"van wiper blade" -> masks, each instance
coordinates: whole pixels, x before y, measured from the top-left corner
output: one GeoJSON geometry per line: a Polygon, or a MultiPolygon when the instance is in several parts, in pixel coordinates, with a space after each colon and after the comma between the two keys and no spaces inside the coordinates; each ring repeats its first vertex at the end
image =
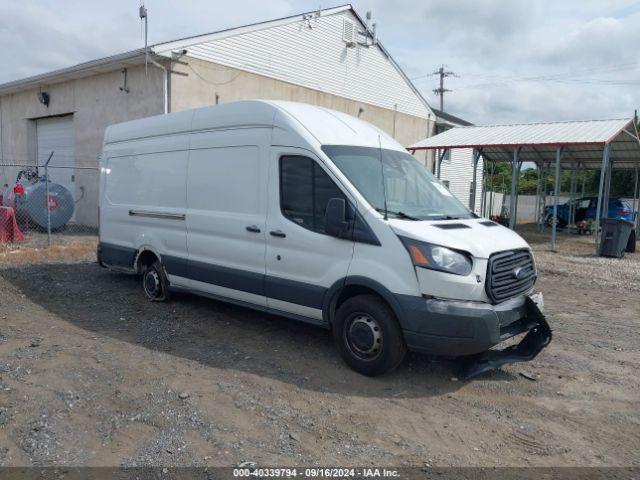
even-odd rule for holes
{"type": "Polygon", "coordinates": [[[386,210],[382,208],[376,208],[377,211],[384,214],[385,213],[396,216],[397,217],[401,219],[411,220],[415,221],[419,221],[420,219],[416,217],[407,214],[401,211],[386,210]]]}
{"type": "Polygon", "coordinates": [[[468,219],[471,218],[478,218],[478,216],[474,214],[469,214],[471,215],[442,215],[439,219],[450,220],[468,219]]]}

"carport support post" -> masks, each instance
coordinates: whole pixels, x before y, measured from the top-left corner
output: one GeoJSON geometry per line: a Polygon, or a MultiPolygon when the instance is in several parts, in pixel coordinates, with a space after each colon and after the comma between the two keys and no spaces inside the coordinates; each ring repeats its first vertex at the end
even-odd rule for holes
{"type": "Polygon", "coordinates": [[[511,194],[510,199],[509,218],[510,216],[509,225],[509,229],[515,230],[516,220],[516,201],[518,182],[518,164],[520,149],[520,147],[515,148],[513,154],[512,171],[511,194]]]}
{"type": "Polygon", "coordinates": [[[537,172],[538,176],[537,181],[536,200],[535,211],[535,223],[538,231],[542,231],[544,209],[543,184],[545,177],[546,170],[546,166],[544,162],[539,162],[541,163],[536,163],[537,172]]]}
{"type": "Polygon", "coordinates": [[[575,226],[575,215],[576,211],[575,207],[575,203],[577,188],[577,164],[574,163],[572,166],[571,180],[570,189],[571,190],[570,195],[570,214],[569,223],[571,227],[575,226]]]}
{"type": "Polygon", "coordinates": [[[489,187],[489,212],[488,219],[489,217],[490,219],[493,214],[494,188],[494,184],[493,177],[495,169],[495,162],[491,162],[490,178],[489,187]]]}
{"type": "MultiPolygon", "coordinates": [[[[635,167],[635,172],[634,197],[632,208],[635,213],[635,219],[634,217],[636,231],[638,228],[640,218],[640,215],[638,211],[639,204],[638,200],[639,194],[638,190],[639,174],[639,167],[635,167]]],[[[637,239],[637,233],[636,236],[637,239]]]]}
{"type": "Polygon", "coordinates": [[[599,184],[596,214],[595,223],[596,221],[595,229],[596,233],[594,236],[596,244],[596,248],[598,249],[600,232],[600,221],[602,209],[602,198],[604,191],[604,185],[605,177],[607,172],[610,150],[610,144],[606,144],[603,150],[603,154],[600,178],[599,184]]]}
{"type": "Polygon", "coordinates": [[[543,164],[542,177],[542,186],[541,207],[540,230],[543,233],[545,228],[546,212],[547,188],[548,165],[545,161],[543,164]]]}
{"type": "Polygon", "coordinates": [[[486,204],[485,200],[486,194],[486,165],[483,164],[481,190],[480,214],[481,217],[486,217],[486,204]]]}
{"type": "Polygon", "coordinates": [[[440,179],[441,175],[441,164],[448,149],[444,148],[446,149],[443,149],[439,156],[437,166],[437,178],[440,179]]]}
{"type": "Polygon", "coordinates": [[[486,163],[483,158],[482,171],[481,193],[480,212],[481,217],[487,217],[486,213],[487,205],[486,199],[487,183],[487,179],[488,167],[486,163]]]}
{"type": "Polygon", "coordinates": [[[481,150],[477,149],[473,149],[473,166],[472,185],[470,197],[469,202],[469,208],[473,213],[475,210],[476,199],[477,181],[477,168],[481,150]]]}
{"type": "Polygon", "coordinates": [[[613,166],[614,161],[610,153],[609,157],[607,173],[605,180],[605,186],[604,191],[602,211],[605,218],[608,218],[609,210],[610,191],[611,185],[613,166]]]}
{"type": "MultiPolygon", "coordinates": [[[[516,192],[516,200],[515,205],[514,216],[517,220],[519,201],[519,194],[520,193],[516,192]]],[[[522,163],[524,162],[520,161],[518,162],[517,171],[517,177],[518,185],[519,187],[519,182],[521,171],[522,163]]]]}
{"type": "Polygon", "coordinates": [[[557,227],[558,221],[557,216],[559,195],[560,183],[560,165],[562,153],[562,147],[557,147],[556,152],[555,170],[554,187],[554,201],[553,212],[552,227],[551,246],[551,250],[555,252],[556,248],[557,227]]]}

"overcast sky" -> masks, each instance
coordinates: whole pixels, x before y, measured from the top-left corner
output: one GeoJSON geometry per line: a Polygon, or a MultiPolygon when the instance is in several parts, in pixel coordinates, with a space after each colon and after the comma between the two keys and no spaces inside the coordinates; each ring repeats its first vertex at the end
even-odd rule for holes
{"type": "MultiPolygon", "coordinates": [[[[600,118],[630,117],[640,105],[640,0],[354,0],[353,5],[363,16],[367,10],[372,10],[381,41],[431,104],[437,108],[438,100],[431,91],[437,85],[437,77],[427,75],[443,64],[459,76],[447,78],[445,86],[453,91],[445,95],[445,109],[478,124],[600,118]]],[[[143,46],[137,9],[139,0],[112,0],[98,1],[76,0],[0,0],[0,47],[3,53],[3,66],[0,70],[0,83],[143,46]]],[[[150,43],[164,41],[303,12],[342,4],[305,0],[235,0],[231,1],[191,0],[146,0],[150,22],[150,43]]]]}

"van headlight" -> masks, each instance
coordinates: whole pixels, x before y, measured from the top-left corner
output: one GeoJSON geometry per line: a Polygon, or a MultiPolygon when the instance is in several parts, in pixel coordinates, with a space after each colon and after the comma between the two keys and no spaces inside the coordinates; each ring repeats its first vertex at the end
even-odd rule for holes
{"type": "Polygon", "coordinates": [[[469,254],[457,251],[441,246],[431,244],[400,236],[402,242],[408,251],[415,266],[461,275],[468,275],[472,270],[473,263],[469,254]]]}

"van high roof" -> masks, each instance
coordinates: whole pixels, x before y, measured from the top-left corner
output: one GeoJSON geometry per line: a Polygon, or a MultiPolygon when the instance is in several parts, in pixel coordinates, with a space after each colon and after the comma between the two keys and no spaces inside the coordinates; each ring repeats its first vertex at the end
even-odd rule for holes
{"type": "Polygon", "coordinates": [[[376,147],[405,151],[401,145],[385,132],[371,124],[349,115],[331,109],[295,102],[255,100],[245,100],[144,118],[114,125],[107,128],[105,135],[105,144],[121,142],[157,136],[191,132],[252,126],[270,128],[274,127],[274,144],[279,135],[288,132],[295,133],[318,144],[351,145],[376,147]]]}

